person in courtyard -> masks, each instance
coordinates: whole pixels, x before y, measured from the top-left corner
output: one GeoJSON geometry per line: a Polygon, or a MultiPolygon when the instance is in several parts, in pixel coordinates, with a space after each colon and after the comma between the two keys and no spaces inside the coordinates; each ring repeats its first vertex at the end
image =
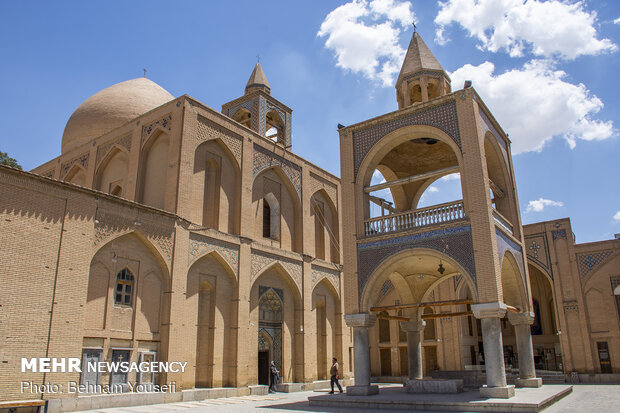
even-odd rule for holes
{"type": "Polygon", "coordinates": [[[270,382],[269,391],[270,393],[274,393],[276,392],[275,387],[277,383],[278,379],[279,371],[278,371],[274,361],[272,361],[270,367],[270,382]]]}
{"type": "Polygon", "coordinates": [[[332,365],[330,369],[331,380],[330,381],[331,387],[331,391],[328,393],[333,395],[334,391],[334,383],[338,388],[341,394],[344,391],[339,383],[339,365],[336,358],[332,358],[332,365]]]}

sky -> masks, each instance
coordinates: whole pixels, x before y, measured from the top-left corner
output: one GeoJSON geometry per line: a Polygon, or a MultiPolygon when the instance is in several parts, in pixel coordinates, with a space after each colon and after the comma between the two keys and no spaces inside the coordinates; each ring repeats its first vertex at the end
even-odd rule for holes
{"type": "MultiPolygon", "coordinates": [[[[613,0],[588,1],[558,0],[447,0],[263,1],[237,0],[233,8],[224,2],[186,1],[0,1],[0,111],[3,120],[0,148],[29,170],[59,155],[63,129],[72,112],[88,97],[113,84],[145,75],[176,96],[188,94],[219,112],[222,104],[241,96],[258,55],[275,97],[293,109],[293,151],[338,176],[340,172],[337,124],[350,125],[397,109],[394,84],[413,30],[413,24],[451,78],[453,91],[462,88],[464,80],[469,80],[510,137],[523,224],[569,217],[578,243],[613,238],[620,230],[620,97],[617,76],[620,72],[620,2],[613,0]]],[[[423,194],[423,206],[461,198],[459,180],[451,177],[438,180],[423,194]]]]}

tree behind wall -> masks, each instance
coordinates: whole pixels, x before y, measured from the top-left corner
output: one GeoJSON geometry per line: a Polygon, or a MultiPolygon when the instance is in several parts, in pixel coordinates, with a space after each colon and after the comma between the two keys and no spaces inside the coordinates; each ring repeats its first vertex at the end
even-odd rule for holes
{"type": "Polygon", "coordinates": [[[10,157],[6,152],[0,152],[0,165],[3,165],[15,168],[21,170],[22,168],[17,162],[15,158],[10,157]]]}

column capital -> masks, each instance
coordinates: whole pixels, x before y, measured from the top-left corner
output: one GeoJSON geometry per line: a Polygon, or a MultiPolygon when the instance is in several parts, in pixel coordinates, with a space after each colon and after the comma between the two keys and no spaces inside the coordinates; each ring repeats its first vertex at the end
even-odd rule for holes
{"type": "Polygon", "coordinates": [[[510,312],[506,315],[508,319],[512,325],[529,325],[533,324],[536,315],[532,312],[524,312],[518,313],[510,312]]]}
{"type": "Polygon", "coordinates": [[[489,303],[475,304],[471,306],[474,317],[478,319],[491,318],[503,318],[506,313],[506,304],[499,302],[493,302],[489,303]]]}
{"type": "Polygon", "coordinates": [[[422,320],[414,320],[416,321],[400,322],[401,327],[403,331],[408,332],[423,331],[426,325],[426,321],[422,320]]]}
{"type": "Polygon", "coordinates": [[[376,324],[377,318],[374,314],[364,313],[359,313],[355,314],[347,314],[344,316],[347,327],[371,327],[376,324]]]}

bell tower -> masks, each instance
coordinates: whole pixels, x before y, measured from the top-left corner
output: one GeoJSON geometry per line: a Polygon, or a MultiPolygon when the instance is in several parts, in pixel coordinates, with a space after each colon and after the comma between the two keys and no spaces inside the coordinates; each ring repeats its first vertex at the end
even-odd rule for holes
{"type": "Polygon", "coordinates": [[[282,146],[286,149],[290,149],[292,145],[292,109],[271,96],[271,88],[260,63],[257,63],[253,70],[245,88],[245,92],[243,96],[222,105],[222,113],[230,117],[244,126],[282,146]]]}
{"type": "MultiPolygon", "coordinates": [[[[452,93],[449,77],[418,33],[414,32],[395,86],[399,110],[339,129],[341,157],[341,180],[343,212],[342,245],[344,256],[344,282],[345,320],[354,333],[356,391],[360,394],[375,394],[379,389],[370,384],[371,360],[369,353],[380,346],[370,342],[369,331],[379,318],[402,322],[400,327],[407,333],[409,378],[419,380],[423,376],[420,334],[425,328],[425,321],[440,318],[475,317],[481,321],[482,339],[477,348],[483,348],[487,385],[480,389],[481,396],[506,398],[514,396],[514,386],[507,385],[502,340],[502,320],[510,312],[509,322],[515,326],[528,325],[532,320],[533,309],[509,139],[470,83],[452,93]],[[461,184],[452,201],[431,205],[422,203],[424,193],[435,181],[449,175],[461,184]],[[435,298],[444,282],[454,286],[461,282],[468,299],[451,301],[470,306],[471,312],[448,311],[446,302],[435,298]],[[383,301],[384,292],[393,287],[398,300],[387,303],[383,301]],[[370,182],[378,172],[383,178],[382,182],[370,182]],[[435,314],[428,315],[423,308],[434,307],[435,314]],[[380,205],[381,213],[372,212],[375,208],[373,204],[380,205]]],[[[518,348],[520,385],[537,388],[541,382],[535,375],[530,329],[515,327],[518,348]]]]}
{"type": "Polygon", "coordinates": [[[414,32],[411,40],[399,75],[395,86],[396,91],[399,110],[400,109],[438,97],[445,95],[451,92],[451,80],[433,54],[418,33],[414,32]]]}

